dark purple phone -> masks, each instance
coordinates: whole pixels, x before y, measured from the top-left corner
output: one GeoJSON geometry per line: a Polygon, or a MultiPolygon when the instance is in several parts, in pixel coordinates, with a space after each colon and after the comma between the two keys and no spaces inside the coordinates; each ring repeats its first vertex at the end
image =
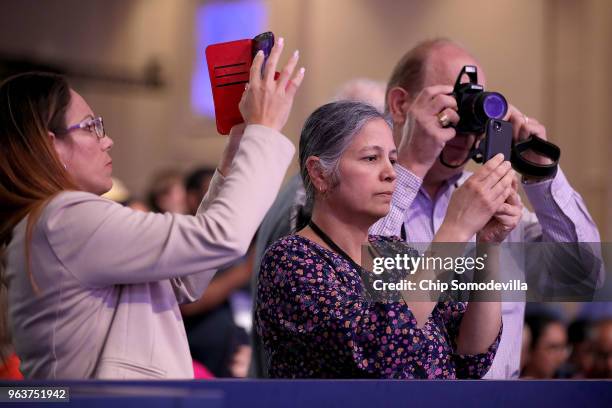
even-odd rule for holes
{"type": "Polygon", "coordinates": [[[264,62],[262,65],[262,73],[268,58],[274,45],[274,35],[271,31],[260,34],[253,38],[252,43],[252,58],[254,58],[258,51],[261,50],[264,52],[264,62]]]}
{"type": "Polygon", "coordinates": [[[503,153],[504,157],[504,160],[510,160],[511,155],[512,139],[513,128],[511,123],[503,120],[495,119],[488,119],[486,126],[486,131],[484,139],[481,142],[479,149],[483,156],[483,163],[487,161],[499,153],[503,153]]]}

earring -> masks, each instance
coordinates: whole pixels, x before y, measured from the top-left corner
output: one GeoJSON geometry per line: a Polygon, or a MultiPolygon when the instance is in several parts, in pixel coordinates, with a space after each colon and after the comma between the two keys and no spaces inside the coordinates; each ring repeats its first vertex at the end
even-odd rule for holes
{"type": "Polygon", "coordinates": [[[67,170],[67,166],[64,162],[63,165],[65,169],[66,170],[67,170]]]}

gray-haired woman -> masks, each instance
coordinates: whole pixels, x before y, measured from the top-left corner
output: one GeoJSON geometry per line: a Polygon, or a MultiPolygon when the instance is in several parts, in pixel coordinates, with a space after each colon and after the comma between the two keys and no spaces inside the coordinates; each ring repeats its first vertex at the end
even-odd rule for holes
{"type": "MultiPolygon", "coordinates": [[[[269,248],[262,262],[259,280],[255,325],[262,338],[269,365],[268,372],[273,377],[357,378],[362,377],[389,378],[479,378],[487,372],[495,354],[501,330],[501,311],[499,303],[469,304],[454,302],[370,302],[364,296],[361,264],[361,246],[368,241],[373,244],[398,241],[394,238],[367,235],[369,227],[388,212],[395,188],[397,151],[389,124],[375,108],[359,102],[338,101],[320,107],[306,121],[300,138],[300,167],[309,202],[312,206],[312,219],[307,227],[278,241],[269,248]]],[[[495,210],[511,192],[512,171],[497,156],[476,172],[475,179],[456,191],[450,205],[448,215],[433,242],[464,242],[487,223],[495,210]],[[478,197],[472,195],[470,187],[486,178],[493,181],[490,191],[478,197]]]]}

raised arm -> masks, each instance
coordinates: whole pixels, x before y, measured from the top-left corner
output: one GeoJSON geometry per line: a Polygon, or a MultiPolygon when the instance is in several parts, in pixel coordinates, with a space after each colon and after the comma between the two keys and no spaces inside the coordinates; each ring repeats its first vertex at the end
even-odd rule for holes
{"type": "MultiPolygon", "coordinates": [[[[41,219],[43,229],[47,239],[57,256],[67,269],[86,285],[99,286],[148,282],[202,273],[198,289],[203,290],[217,268],[244,254],[260,222],[276,196],[295,149],[290,141],[279,132],[288,118],[295,93],[303,78],[303,69],[291,77],[297,62],[297,54],[291,58],[277,82],[269,75],[260,76],[264,55],[258,54],[254,59],[250,85],[242,97],[241,110],[247,126],[235,152],[227,150],[221,165],[196,217],[172,214],[154,214],[140,213],[87,193],[64,193],[50,203],[41,219]]],[[[280,40],[273,50],[266,67],[267,71],[274,72],[283,45],[280,40]]]]}

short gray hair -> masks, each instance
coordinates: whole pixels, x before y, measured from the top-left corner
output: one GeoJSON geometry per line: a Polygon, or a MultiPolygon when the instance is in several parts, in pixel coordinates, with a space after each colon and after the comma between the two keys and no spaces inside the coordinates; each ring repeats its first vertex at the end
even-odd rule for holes
{"type": "Polygon", "coordinates": [[[300,171],[306,193],[306,209],[310,212],[314,203],[315,188],[309,176],[306,166],[307,159],[311,156],[318,157],[324,174],[331,177],[332,182],[335,186],[339,181],[339,160],[356,135],[370,120],[383,119],[391,127],[391,121],[374,107],[363,102],[345,100],[328,103],[315,110],[306,121],[302,130],[299,145],[299,157],[300,171]]]}

